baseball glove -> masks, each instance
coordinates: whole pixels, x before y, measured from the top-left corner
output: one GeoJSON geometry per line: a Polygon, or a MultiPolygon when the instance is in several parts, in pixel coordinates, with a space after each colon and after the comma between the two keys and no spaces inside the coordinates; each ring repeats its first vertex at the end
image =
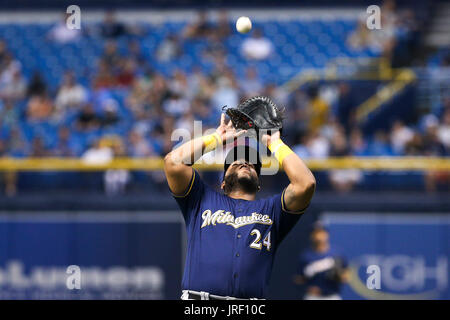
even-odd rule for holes
{"type": "Polygon", "coordinates": [[[229,108],[225,105],[223,109],[230,118],[235,128],[246,130],[253,129],[257,130],[261,129],[270,130],[281,130],[284,112],[284,109],[278,108],[274,102],[270,98],[263,96],[256,96],[244,101],[235,108],[229,108]]]}

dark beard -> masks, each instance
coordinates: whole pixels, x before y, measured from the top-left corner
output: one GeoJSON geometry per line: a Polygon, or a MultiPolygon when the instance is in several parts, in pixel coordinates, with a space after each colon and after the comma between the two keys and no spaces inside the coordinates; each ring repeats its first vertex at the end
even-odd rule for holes
{"type": "Polygon", "coordinates": [[[246,193],[255,194],[258,190],[258,179],[253,177],[244,177],[238,178],[237,171],[225,176],[224,183],[225,181],[224,190],[224,194],[228,194],[236,190],[241,190],[246,193]]]}

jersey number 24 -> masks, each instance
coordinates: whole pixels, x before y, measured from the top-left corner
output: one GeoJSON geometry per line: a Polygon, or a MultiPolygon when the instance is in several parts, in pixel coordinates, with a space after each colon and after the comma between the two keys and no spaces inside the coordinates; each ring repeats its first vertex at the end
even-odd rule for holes
{"type": "Polygon", "coordinates": [[[253,229],[250,234],[251,236],[256,235],[255,239],[254,240],[250,245],[251,248],[261,250],[263,245],[266,246],[267,251],[270,251],[271,245],[271,232],[268,233],[262,242],[263,243],[260,242],[261,238],[261,232],[257,229],[253,229]]]}

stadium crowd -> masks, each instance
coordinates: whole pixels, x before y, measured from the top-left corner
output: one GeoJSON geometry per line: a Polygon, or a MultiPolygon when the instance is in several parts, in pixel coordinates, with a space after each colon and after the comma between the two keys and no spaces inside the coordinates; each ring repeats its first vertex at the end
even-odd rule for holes
{"type": "MultiPolygon", "coordinates": [[[[197,21],[186,26],[182,34],[169,34],[156,49],[157,61],[147,61],[139,44],[130,36],[126,53],[118,51],[116,39],[141,32],[115,20],[114,14],[108,12],[102,25],[96,31],[104,37],[104,51],[97,61],[96,68],[86,76],[88,85],[83,85],[72,70],[67,69],[56,91],[50,88],[41,72],[37,70],[28,80],[22,73],[21,64],[4,41],[0,41],[0,157],[41,157],[52,156],[63,157],[110,158],[116,156],[142,157],[163,156],[172,148],[171,134],[175,128],[193,129],[193,120],[200,120],[204,130],[216,126],[223,105],[236,105],[242,100],[255,95],[271,96],[278,105],[286,107],[285,135],[288,142],[301,157],[327,158],[333,156],[448,156],[450,149],[450,97],[443,95],[442,106],[437,112],[418,116],[418,123],[405,123],[398,119],[388,131],[379,130],[372,136],[365,136],[354,119],[356,105],[352,99],[351,84],[344,82],[324,85],[312,85],[289,94],[273,83],[263,83],[250,60],[269,59],[272,48],[270,39],[265,37],[261,30],[257,30],[241,44],[242,58],[249,62],[243,78],[237,78],[235,70],[226,63],[227,52],[220,42],[231,34],[231,28],[224,11],[215,24],[209,22],[204,14],[200,14],[197,21]],[[190,73],[178,68],[169,77],[154,71],[151,65],[177,59],[181,55],[182,42],[207,37],[209,44],[204,53],[205,58],[214,62],[214,70],[207,74],[196,68],[190,73]],[[123,99],[117,99],[118,92],[123,99]]],[[[57,24],[47,36],[52,41],[66,42],[75,41],[84,35],[76,30],[69,30],[57,24]]],[[[448,68],[448,59],[444,60],[442,68],[448,68]]],[[[349,46],[356,41],[352,35],[349,46]]]]}

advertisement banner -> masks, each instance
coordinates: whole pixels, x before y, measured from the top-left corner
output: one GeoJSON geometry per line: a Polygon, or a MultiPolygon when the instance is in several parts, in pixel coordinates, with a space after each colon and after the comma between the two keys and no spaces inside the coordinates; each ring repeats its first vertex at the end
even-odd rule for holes
{"type": "Polygon", "coordinates": [[[349,262],[352,276],[349,284],[345,286],[341,296],[345,299],[450,299],[449,276],[450,236],[450,216],[446,214],[416,214],[356,213],[348,214],[329,212],[323,215],[323,220],[330,233],[331,245],[340,248],[345,254],[349,262]]]}
{"type": "Polygon", "coordinates": [[[62,212],[46,213],[23,213],[0,214],[0,299],[178,299],[180,295],[180,285],[184,256],[184,225],[181,214],[176,212],[158,213],[147,212],[69,213],[62,212]]]}

